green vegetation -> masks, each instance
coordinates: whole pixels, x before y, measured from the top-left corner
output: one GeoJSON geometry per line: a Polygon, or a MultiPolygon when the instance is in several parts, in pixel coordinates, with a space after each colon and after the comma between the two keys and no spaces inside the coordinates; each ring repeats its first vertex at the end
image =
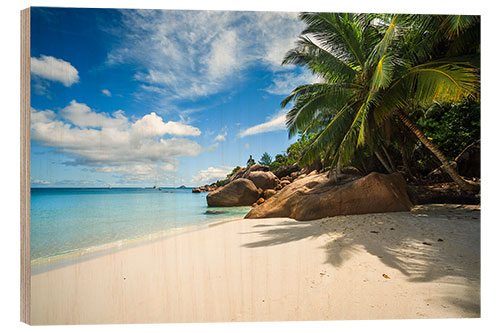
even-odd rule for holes
{"type": "MultiPolygon", "coordinates": [[[[304,148],[298,157],[302,164],[311,164],[320,159],[326,165],[339,168],[346,165],[359,164],[362,168],[369,169],[365,159],[374,156],[388,173],[398,168],[393,153],[398,152],[403,165],[411,176],[411,159],[419,146],[425,146],[442,165],[443,170],[464,190],[478,189],[477,185],[463,179],[451,165],[445,154],[455,153],[458,148],[439,150],[454,140],[451,132],[454,128],[442,122],[457,120],[456,125],[465,120],[462,112],[469,112],[462,102],[477,103],[479,92],[479,16],[341,14],[335,13],[303,13],[299,16],[307,25],[295,48],[288,52],[283,63],[305,66],[322,79],[322,83],[310,84],[299,86],[282,102],[282,107],[293,104],[286,121],[290,137],[299,134],[305,139],[304,148]],[[436,114],[427,118],[424,111],[433,107],[436,114]],[[438,134],[432,140],[427,137],[430,133],[438,134]],[[448,109],[434,105],[451,105],[448,109]]],[[[461,135],[472,138],[479,130],[465,127],[461,135]]]]}
{"type": "Polygon", "coordinates": [[[268,165],[268,166],[272,163],[272,159],[271,155],[269,155],[266,151],[262,156],[259,162],[259,164],[264,165],[268,165]]]}
{"type": "Polygon", "coordinates": [[[241,169],[241,167],[240,166],[236,166],[232,171],[231,173],[227,174],[226,178],[222,180],[218,180],[216,183],[216,184],[218,187],[223,186],[228,179],[241,169]]]}
{"type": "MultiPolygon", "coordinates": [[[[294,48],[287,53],[283,63],[304,66],[321,79],[319,83],[298,86],[282,103],[282,107],[292,105],[287,115],[286,123],[290,137],[298,136],[298,140],[273,158],[265,152],[258,163],[269,165],[271,170],[297,163],[301,166],[313,166],[324,170],[352,167],[365,174],[374,171],[390,173],[396,171],[402,172],[408,181],[427,182],[431,171],[439,167],[464,190],[478,190],[477,184],[461,177],[450,162],[471,144],[480,140],[480,111],[479,96],[480,72],[479,17],[475,16],[304,13],[299,16],[307,25],[294,48]]],[[[247,165],[255,164],[251,156],[247,165]]]]}
{"type": "Polygon", "coordinates": [[[236,166],[232,171],[231,173],[227,175],[227,178],[229,178],[235,174],[235,173],[241,169],[241,167],[240,166],[236,166]]]}
{"type": "Polygon", "coordinates": [[[480,139],[480,107],[478,103],[474,101],[466,101],[462,103],[443,105],[436,104],[429,108],[421,118],[416,121],[421,130],[446,156],[456,156],[469,145],[480,139]]]}

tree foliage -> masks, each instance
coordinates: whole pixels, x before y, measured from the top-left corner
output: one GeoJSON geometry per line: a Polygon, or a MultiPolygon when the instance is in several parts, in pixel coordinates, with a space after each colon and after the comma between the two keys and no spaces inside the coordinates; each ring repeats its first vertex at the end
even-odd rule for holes
{"type": "Polygon", "coordinates": [[[296,47],[286,54],[283,63],[305,66],[322,79],[321,83],[302,85],[296,88],[282,101],[282,107],[293,104],[287,115],[286,122],[290,137],[300,133],[312,136],[300,158],[303,163],[312,163],[319,158],[328,161],[332,165],[345,165],[351,162],[360,149],[384,157],[378,150],[381,143],[388,142],[385,125],[397,116],[405,118],[403,124],[416,131],[425,144],[446,165],[446,160],[438,149],[420,133],[405,115],[437,103],[458,103],[466,99],[473,100],[478,98],[479,92],[479,16],[416,15],[384,14],[301,13],[300,18],[308,25],[298,40],[296,47]]]}
{"type": "Polygon", "coordinates": [[[267,165],[267,166],[271,165],[272,161],[272,159],[271,155],[266,152],[264,152],[260,160],[259,159],[259,164],[263,165],[267,165]]]}

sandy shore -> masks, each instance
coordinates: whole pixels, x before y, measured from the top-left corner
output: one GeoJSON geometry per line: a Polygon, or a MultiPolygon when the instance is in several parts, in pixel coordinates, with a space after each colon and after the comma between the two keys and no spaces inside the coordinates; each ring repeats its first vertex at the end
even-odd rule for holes
{"type": "Polygon", "coordinates": [[[241,220],[222,224],[116,252],[32,276],[32,324],[124,323],[311,320],[478,317],[480,312],[480,211],[476,206],[434,205],[417,207],[411,212],[338,217],[304,222],[282,219],[241,220]]]}

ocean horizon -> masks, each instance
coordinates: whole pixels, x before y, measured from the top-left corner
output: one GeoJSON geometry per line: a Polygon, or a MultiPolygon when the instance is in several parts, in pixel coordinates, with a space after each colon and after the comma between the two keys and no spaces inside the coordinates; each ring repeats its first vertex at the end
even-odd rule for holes
{"type": "Polygon", "coordinates": [[[206,193],[191,193],[191,187],[182,188],[166,187],[153,188],[133,187],[116,187],[112,188],[96,187],[77,188],[73,187],[31,187],[31,261],[37,261],[77,253],[85,253],[93,249],[110,248],[126,241],[164,235],[163,234],[218,222],[243,218],[251,207],[208,207],[206,203],[206,193]]]}

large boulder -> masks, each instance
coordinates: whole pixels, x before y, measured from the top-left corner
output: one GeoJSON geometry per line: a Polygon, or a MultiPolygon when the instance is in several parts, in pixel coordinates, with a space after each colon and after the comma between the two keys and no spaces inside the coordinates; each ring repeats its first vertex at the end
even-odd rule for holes
{"type": "Polygon", "coordinates": [[[282,178],[288,176],[293,172],[299,171],[300,169],[299,165],[298,164],[295,164],[291,165],[285,165],[278,169],[273,171],[274,175],[281,179],[282,178]]]}
{"type": "Polygon", "coordinates": [[[225,185],[226,185],[237,179],[242,178],[248,178],[248,177],[251,172],[258,171],[270,171],[269,166],[265,165],[256,164],[249,167],[245,167],[240,169],[228,179],[225,183],[225,185]]]}
{"type": "Polygon", "coordinates": [[[259,198],[261,191],[259,191],[253,182],[247,179],[240,178],[208,194],[206,198],[208,206],[217,206],[221,207],[238,206],[250,206],[259,198]]]}
{"type": "Polygon", "coordinates": [[[235,180],[241,178],[243,174],[246,170],[248,168],[241,168],[230,177],[226,180],[224,185],[226,185],[235,180]]]}
{"type": "Polygon", "coordinates": [[[266,172],[270,171],[270,170],[269,166],[265,165],[256,164],[246,168],[242,176],[242,178],[248,178],[250,174],[250,173],[258,171],[266,172]]]}
{"type": "Polygon", "coordinates": [[[271,189],[275,188],[278,184],[279,183],[279,179],[271,172],[267,171],[268,172],[262,171],[252,171],[246,178],[250,180],[254,183],[256,187],[262,189],[262,190],[271,189]]]}
{"type": "Polygon", "coordinates": [[[245,218],[289,217],[298,220],[310,220],[333,216],[402,211],[409,211],[412,206],[407,193],[404,178],[398,173],[387,175],[374,172],[362,178],[357,179],[345,184],[337,185],[334,180],[329,180],[325,173],[298,179],[267,200],[262,204],[249,212],[245,218]]]}

